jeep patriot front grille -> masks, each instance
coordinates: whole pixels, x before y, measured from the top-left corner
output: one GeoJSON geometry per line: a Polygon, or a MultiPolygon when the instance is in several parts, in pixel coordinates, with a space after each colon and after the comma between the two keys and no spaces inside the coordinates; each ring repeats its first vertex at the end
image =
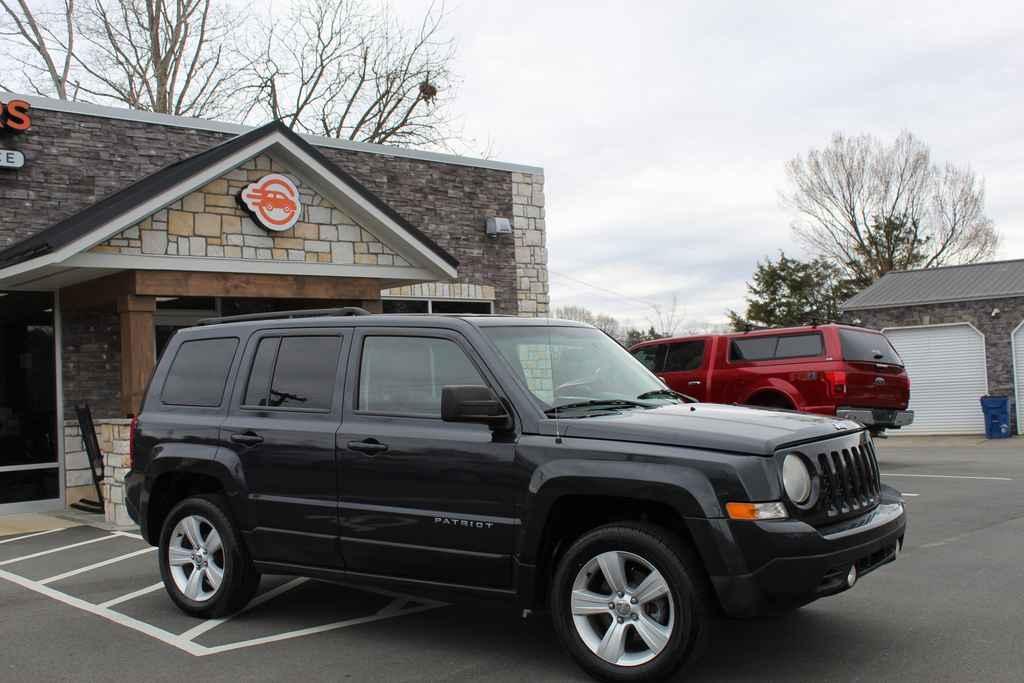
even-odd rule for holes
{"type": "Polygon", "coordinates": [[[834,439],[818,444],[811,444],[802,449],[815,470],[812,474],[818,479],[819,495],[815,505],[799,516],[809,523],[819,525],[831,523],[867,512],[880,503],[880,478],[875,451],[870,441],[859,435],[855,438],[834,439]]]}

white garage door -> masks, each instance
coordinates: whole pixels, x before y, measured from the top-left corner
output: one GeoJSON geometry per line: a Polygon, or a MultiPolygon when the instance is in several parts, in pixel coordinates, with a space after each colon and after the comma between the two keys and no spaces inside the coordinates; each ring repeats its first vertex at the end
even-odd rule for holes
{"type": "Polygon", "coordinates": [[[1017,413],[1017,428],[1018,434],[1024,434],[1024,403],[1021,399],[1024,388],[1024,321],[1016,327],[1012,334],[1012,344],[1014,355],[1014,372],[1015,382],[1014,387],[1016,399],[1017,413]]]}
{"type": "Polygon", "coordinates": [[[984,422],[979,400],[988,390],[984,336],[967,323],[903,328],[891,328],[883,330],[904,361],[911,383],[910,409],[916,411],[914,424],[890,434],[973,434],[984,433],[984,422]]]}

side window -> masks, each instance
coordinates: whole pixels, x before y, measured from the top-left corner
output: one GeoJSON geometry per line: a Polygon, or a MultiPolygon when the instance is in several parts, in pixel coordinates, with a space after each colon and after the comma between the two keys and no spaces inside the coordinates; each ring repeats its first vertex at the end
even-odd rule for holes
{"type": "Polygon", "coordinates": [[[817,356],[823,354],[823,341],[820,333],[810,333],[812,334],[793,335],[780,337],[775,355],[776,358],[788,358],[817,356]]]}
{"type": "Polygon", "coordinates": [[[664,356],[665,345],[660,344],[642,347],[632,352],[633,356],[652,372],[657,372],[661,371],[662,360],[664,356]]]}
{"type": "Polygon", "coordinates": [[[255,354],[243,402],[244,406],[330,411],[333,396],[337,365],[340,356],[341,338],[337,336],[289,336],[262,338],[255,354]]]}
{"type": "Polygon", "coordinates": [[[169,370],[161,395],[162,404],[202,407],[216,407],[222,404],[227,378],[239,341],[236,337],[187,341],[180,346],[169,370]]]}
{"type": "Polygon", "coordinates": [[[732,340],[730,347],[730,361],[738,361],[766,360],[774,358],[776,345],[778,340],[778,336],[756,336],[758,337],[737,338],[732,340]]]}
{"type": "Polygon", "coordinates": [[[440,338],[369,336],[364,339],[359,378],[358,410],[366,411],[439,417],[441,413],[441,391],[445,385],[481,385],[486,383],[460,347],[452,341],[440,338]]]}
{"type": "Polygon", "coordinates": [[[668,349],[664,365],[664,372],[681,371],[691,371],[699,369],[702,365],[705,342],[700,340],[671,344],[668,349]]]}

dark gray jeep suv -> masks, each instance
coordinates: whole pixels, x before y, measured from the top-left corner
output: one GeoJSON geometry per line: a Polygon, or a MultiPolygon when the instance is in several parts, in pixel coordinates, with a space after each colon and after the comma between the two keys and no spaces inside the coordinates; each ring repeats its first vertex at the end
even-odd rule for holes
{"type": "Polygon", "coordinates": [[[852,587],[863,575],[896,558],[907,524],[901,495],[881,483],[871,436],[856,423],[795,413],[689,402],[668,388],[606,335],[584,324],[505,317],[368,315],[356,309],[220,319],[175,334],[158,364],[132,434],[133,466],[127,480],[129,509],[149,542],[159,546],[159,565],[170,597],[186,613],[207,618],[237,610],[254,595],[261,573],[296,574],[388,587],[448,598],[502,600],[523,609],[549,609],[562,643],[583,668],[599,678],[621,682],[669,677],[698,656],[715,613],[739,616],[785,611],[852,587]]]}

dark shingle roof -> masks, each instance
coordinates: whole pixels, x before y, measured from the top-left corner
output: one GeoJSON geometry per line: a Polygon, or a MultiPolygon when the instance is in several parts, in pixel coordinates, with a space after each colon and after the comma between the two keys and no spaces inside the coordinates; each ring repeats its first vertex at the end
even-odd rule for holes
{"type": "Polygon", "coordinates": [[[123,214],[158,194],[253,142],[274,132],[282,133],[332,173],[451,266],[458,267],[458,261],[448,252],[405,219],[379,197],[279,121],[273,121],[194,156],[172,164],[115,193],[38,233],[0,251],[0,268],[8,267],[56,250],[89,233],[113,217],[123,214]]]}
{"type": "Polygon", "coordinates": [[[848,300],[842,307],[845,311],[888,307],[1024,296],[1024,259],[943,267],[928,269],[890,272],[877,281],[848,300]]]}

